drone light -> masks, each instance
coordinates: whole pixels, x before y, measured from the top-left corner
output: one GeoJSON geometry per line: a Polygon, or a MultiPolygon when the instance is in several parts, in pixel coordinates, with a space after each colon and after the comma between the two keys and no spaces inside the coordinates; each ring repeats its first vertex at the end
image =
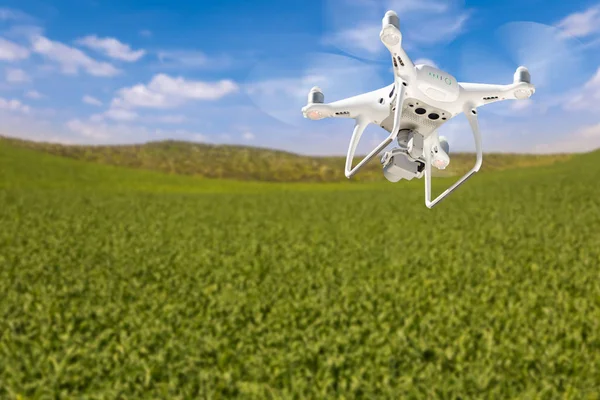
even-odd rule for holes
{"type": "Polygon", "coordinates": [[[322,119],[322,115],[319,111],[315,110],[314,110],[307,112],[307,117],[312,120],[317,120],[322,119]]]}
{"type": "Polygon", "coordinates": [[[517,99],[525,99],[530,97],[532,93],[530,90],[526,89],[518,89],[516,90],[515,90],[514,94],[517,99]]]}
{"type": "Polygon", "coordinates": [[[446,160],[440,159],[438,159],[434,161],[434,166],[439,169],[444,169],[447,167],[448,163],[446,160]]]}
{"type": "Polygon", "coordinates": [[[400,37],[398,33],[395,28],[391,26],[387,26],[389,27],[384,28],[381,38],[383,42],[389,46],[393,46],[397,45],[400,41],[400,37]]]}

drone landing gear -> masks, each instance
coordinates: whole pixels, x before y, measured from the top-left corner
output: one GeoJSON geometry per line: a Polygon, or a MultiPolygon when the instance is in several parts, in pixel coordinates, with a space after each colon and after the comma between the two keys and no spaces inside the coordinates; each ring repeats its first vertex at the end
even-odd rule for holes
{"type": "Polygon", "coordinates": [[[425,149],[425,203],[427,207],[431,209],[434,206],[477,172],[478,172],[482,164],[482,145],[477,116],[477,110],[474,108],[466,108],[463,112],[467,118],[472,129],[476,150],[476,161],[475,166],[454,184],[432,201],[431,200],[431,172],[432,144],[431,140],[426,140],[425,149]]]}
{"type": "Polygon", "coordinates": [[[454,184],[432,201],[431,196],[431,170],[432,164],[439,169],[445,169],[449,162],[447,142],[443,144],[436,132],[425,138],[418,133],[410,130],[401,130],[397,136],[400,147],[385,153],[381,161],[385,178],[392,182],[397,182],[402,179],[409,180],[420,178],[425,174],[425,203],[428,208],[433,207],[478,171],[482,163],[482,146],[477,117],[477,112],[475,108],[466,108],[464,112],[472,129],[476,148],[476,161],[475,166],[454,184]]]}
{"type": "Polygon", "coordinates": [[[400,122],[402,111],[402,107],[405,97],[405,89],[401,82],[397,77],[394,84],[394,89],[397,94],[395,102],[394,119],[393,127],[389,136],[376,147],[354,167],[352,167],[353,160],[358,144],[365,129],[371,121],[363,117],[356,118],[356,123],[347,153],[345,169],[345,174],[348,179],[355,174],[369,161],[376,156],[398,136],[400,129],[400,122]]]}

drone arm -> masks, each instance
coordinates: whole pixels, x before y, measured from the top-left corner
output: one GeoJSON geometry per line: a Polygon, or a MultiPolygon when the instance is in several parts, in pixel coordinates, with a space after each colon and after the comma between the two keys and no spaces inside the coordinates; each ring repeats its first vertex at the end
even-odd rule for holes
{"type": "Polygon", "coordinates": [[[310,91],[308,104],[302,108],[302,112],[305,118],[316,120],[327,118],[346,118],[357,119],[360,117],[368,117],[371,122],[378,124],[389,115],[389,103],[378,101],[386,96],[383,94],[388,92],[389,87],[328,103],[321,102],[324,100],[323,92],[320,92],[321,98],[319,102],[315,102],[311,101],[311,97],[316,90],[321,90],[315,87],[310,91]]]}
{"type": "Polygon", "coordinates": [[[460,82],[459,85],[461,89],[461,95],[465,103],[469,103],[477,107],[494,102],[506,100],[522,100],[530,97],[535,91],[535,86],[527,82],[517,82],[510,84],[504,85],[469,83],[460,82]]]}
{"type": "Polygon", "coordinates": [[[405,81],[415,77],[416,73],[414,64],[402,46],[402,35],[399,28],[399,20],[397,14],[392,11],[388,11],[385,15],[382,21],[382,29],[380,32],[380,38],[382,42],[391,54],[396,79],[401,78],[405,81]]]}
{"type": "Polygon", "coordinates": [[[415,67],[412,61],[407,54],[400,44],[396,44],[398,45],[388,47],[389,52],[390,51],[394,68],[394,72],[396,79],[399,77],[403,78],[405,80],[410,77],[414,77],[415,73],[415,67]]]}
{"type": "Polygon", "coordinates": [[[354,175],[370,160],[377,155],[397,137],[400,126],[400,121],[402,110],[402,104],[404,100],[405,94],[404,86],[397,81],[395,84],[397,93],[396,102],[394,113],[394,121],[393,128],[389,136],[385,139],[377,146],[352,169],[352,164],[357,146],[365,129],[371,121],[370,121],[363,117],[358,117],[350,143],[346,159],[345,172],[346,177],[349,178],[354,175]]]}
{"type": "Polygon", "coordinates": [[[475,107],[465,107],[463,111],[469,122],[475,142],[476,152],[476,161],[475,166],[454,184],[431,202],[431,142],[429,139],[425,151],[425,203],[428,208],[431,208],[457,188],[468,179],[478,172],[482,164],[483,155],[482,154],[482,144],[477,115],[477,111],[475,107]]]}

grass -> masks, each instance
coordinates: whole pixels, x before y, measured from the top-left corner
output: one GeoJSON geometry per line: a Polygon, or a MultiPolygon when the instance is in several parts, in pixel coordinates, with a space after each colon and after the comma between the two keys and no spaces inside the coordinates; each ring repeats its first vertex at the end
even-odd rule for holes
{"type": "MultiPolygon", "coordinates": [[[[74,159],[124,167],[157,171],[171,174],[190,175],[201,177],[280,182],[339,182],[348,180],[344,175],[345,157],[317,157],[303,156],[286,152],[260,148],[224,145],[212,145],[173,141],[154,142],[138,145],[106,146],[69,146],[51,143],[43,143],[0,137],[1,141],[11,145],[45,152],[74,159]]],[[[537,155],[509,154],[486,154],[486,160],[481,171],[493,171],[534,166],[543,166],[565,161],[573,156],[569,154],[537,155]]],[[[434,173],[443,176],[462,175],[473,167],[475,160],[474,154],[458,153],[452,155],[450,166],[443,172],[433,168],[434,173]]],[[[356,181],[381,182],[385,181],[378,158],[369,163],[352,180],[356,181]]],[[[354,164],[361,160],[357,158],[354,164]]]]}
{"type": "MultiPolygon", "coordinates": [[[[600,152],[592,153],[551,165],[478,174],[431,211],[423,205],[423,182],[294,184],[212,180],[115,167],[63,158],[2,142],[0,146],[0,375],[0,398],[15,399],[67,398],[90,399],[146,398],[277,399],[346,398],[392,399],[407,398],[596,399],[600,397],[600,185],[600,152]]],[[[452,182],[441,177],[433,183],[439,188],[452,182]]]]}

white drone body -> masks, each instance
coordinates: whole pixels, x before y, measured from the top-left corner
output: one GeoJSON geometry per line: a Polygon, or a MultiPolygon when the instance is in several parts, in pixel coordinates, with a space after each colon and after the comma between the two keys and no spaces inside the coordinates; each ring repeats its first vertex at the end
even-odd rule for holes
{"type": "Polygon", "coordinates": [[[517,67],[512,84],[502,85],[457,82],[453,76],[436,68],[425,65],[414,65],[402,47],[402,39],[397,13],[388,10],[383,19],[380,38],[391,54],[395,78],[393,84],[371,92],[326,104],[321,90],[317,87],[312,88],[308,96],[308,104],[302,108],[303,117],[315,120],[326,118],[353,118],[356,122],[346,158],[345,175],[349,178],[355,174],[369,161],[396,139],[400,147],[385,153],[382,159],[384,176],[390,181],[395,182],[400,180],[425,177],[425,204],[430,209],[480,169],[482,162],[482,147],[477,115],[477,108],[486,104],[504,100],[521,100],[529,98],[536,90],[525,67],[517,67]],[[474,167],[453,185],[435,199],[431,201],[431,165],[444,170],[450,162],[448,141],[438,135],[439,127],[461,113],[465,114],[473,131],[477,159],[474,167]],[[365,129],[370,124],[378,124],[391,134],[353,168],[352,163],[358,143],[365,129]]]}

